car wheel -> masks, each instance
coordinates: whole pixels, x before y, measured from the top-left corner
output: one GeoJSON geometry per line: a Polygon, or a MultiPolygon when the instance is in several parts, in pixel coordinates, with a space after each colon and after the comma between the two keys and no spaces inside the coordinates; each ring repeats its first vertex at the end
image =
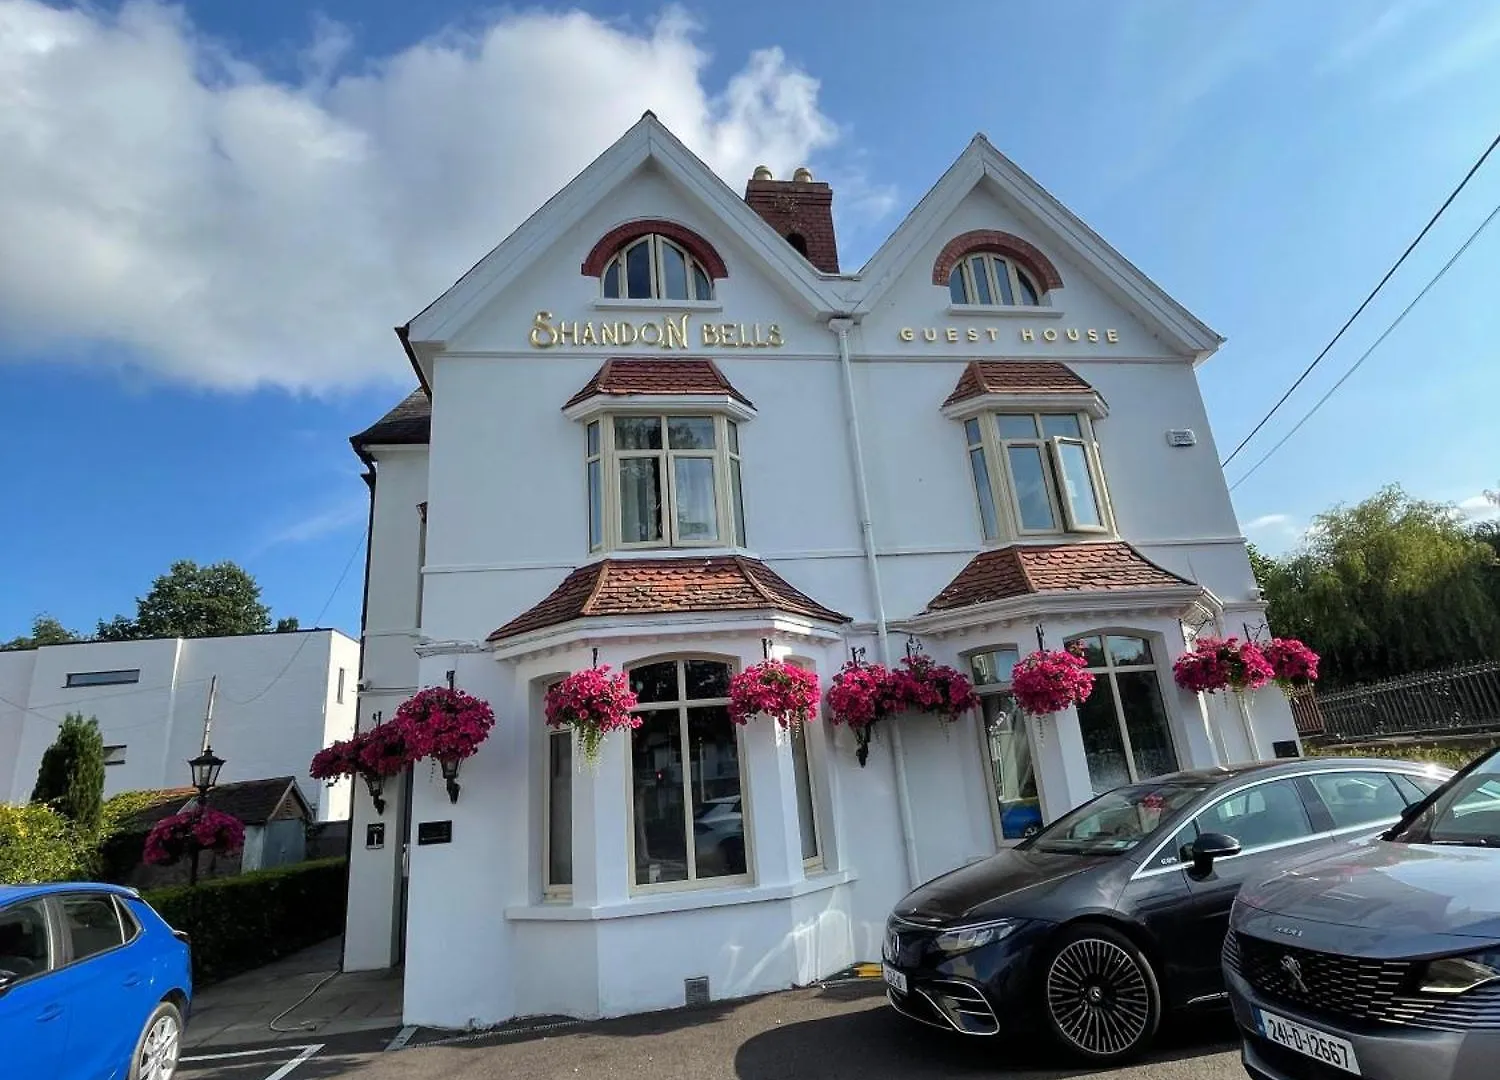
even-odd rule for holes
{"type": "Polygon", "coordinates": [[[182,1013],[173,1003],[164,1001],[158,1005],[147,1020],[135,1049],[128,1076],[130,1080],[172,1080],[178,1065],[183,1027],[182,1013]]]}
{"type": "Polygon", "coordinates": [[[1043,988],[1046,1019],[1055,1039],[1073,1055],[1097,1065],[1121,1062],[1140,1052],[1154,1036],[1160,1020],[1161,1001],[1158,983],[1149,961],[1130,939],[1107,926],[1083,923],[1066,931],[1055,943],[1043,967],[1043,988]]]}

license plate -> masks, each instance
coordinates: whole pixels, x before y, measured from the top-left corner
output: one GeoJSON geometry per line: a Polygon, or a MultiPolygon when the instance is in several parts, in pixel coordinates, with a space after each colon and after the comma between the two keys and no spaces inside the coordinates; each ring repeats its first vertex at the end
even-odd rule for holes
{"type": "Polygon", "coordinates": [[[1348,1041],[1262,1010],[1258,1010],[1261,1032],[1269,1040],[1277,1044],[1355,1075],[1361,1075],[1353,1047],[1348,1041]]]}
{"type": "Polygon", "coordinates": [[[905,994],[908,990],[908,985],[906,975],[887,964],[882,964],[882,974],[885,982],[898,992],[905,994]]]}

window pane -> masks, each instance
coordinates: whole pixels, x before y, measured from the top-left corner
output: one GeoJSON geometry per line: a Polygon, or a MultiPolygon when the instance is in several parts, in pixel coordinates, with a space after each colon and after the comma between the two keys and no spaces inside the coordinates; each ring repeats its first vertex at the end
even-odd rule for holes
{"type": "Polygon", "coordinates": [[[633,775],[635,879],[638,886],[687,880],[688,874],[679,714],[675,708],[642,712],[643,725],[632,732],[632,771],[633,775]]]}
{"type": "Polygon", "coordinates": [[[109,896],[65,896],[61,901],[66,929],[72,943],[72,956],[75,962],[121,945],[123,941],[121,925],[113,903],[109,896]]]}
{"type": "Polygon", "coordinates": [[[789,732],[790,745],[794,769],[801,841],[802,859],[807,861],[818,857],[819,852],[814,801],[811,782],[805,725],[798,724],[792,726],[789,732]]]}
{"type": "Polygon", "coordinates": [[[678,664],[673,660],[631,668],[629,673],[631,690],[635,693],[642,704],[677,701],[678,697],[678,664]]]}
{"type": "Polygon", "coordinates": [[[616,416],[613,420],[616,448],[620,450],[662,449],[660,419],[656,417],[626,417],[616,416]]]}
{"type": "Polygon", "coordinates": [[[626,543],[657,541],[661,539],[660,459],[656,457],[628,458],[620,460],[620,498],[621,540],[626,543]]]}
{"type": "Polygon", "coordinates": [[[1350,827],[1398,818],[1405,811],[1407,803],[1388,774],[1374,772],[1332,773],[1311,776],[1310,780],[1332,817],[1336,828],[1350,827]]]}
{"type": "Polygon", "coordinates": [[[1045,467],[1040,448],[1025,446],[1012,446],[1007,448],[1008,459],[1023,528],[1031,530],[1054,530],[1057,525],[1049,500],[1045,467]]]}
{"type": "Polygon", "coordinates": [[[747,869],[737,743],[735,731],[726,706],[708,706],[687,709],[695,863],[696,875],[700,879],[744,874],[747,869]]]}
{"type": "Polygon", "coordinates": [[[993,267],[999,294],[997,298],[997,303],[1011,306],[1014,302],[1009,276],[1007,264],[1005,260],[997,258],[993,260],[993,267]]]}
{"type": "Polygon", "coordinates": [[[1042,822],[1032,760],[1023,717],[1008,694],[989,694],[982,697],[983,716],[1002,833],[1005,839],[1020,839],[1038,830],[1042,822]]]}
{"type": "Polygon", "coordinates": [[[1103,668],[1106,662],[1103,643],[1099,636],[1087,636],[1089,637],[1076,638],[1069,642],[1069,645],[1079,649],[1090,668],[1103,668]]]}
{"type": "Polygon", "coordinates": [[[966,294],[963,279],[962,264],[954,268],[950,276],[949,285],[951,302],[961,304],[969,302],[966,294]]]}
{"type": "Polygon", "coordinates": [[[997,514],[984,451],[981,447],[975,447],[969,452],[981,517],[983,533],[986,540],[995,538],[998,534],[997,514]]]}
{"type": "Polygon", "coordinates": [[[688,299],[688,291],[687,265],[683,254],[672,245],[664,242],[661,245],[662,262],[661,269],[662,274],[663,298],[672,299],[688,299]]]}
{"type": "Polygon", "coordinates": [[[968,445],[972,447],[980,445],[982,441],[980,426],[977,419],[970,419],[965,422],[965,433],[968,445]]]}
{"type": "Polygon", "coordinates": [[[695,298],[699,300],[711,300],[713,296],[712,281],[696,263],[693,266],[693,277],[696,289],[695,298]]]}
{"type": "Polygon", "coordinates": [[[728,437],[728,442],[729,450],[734,454],[739,454],[740,450],[737,422],[731,421],[726,421],[726,426],[728,437]]]}
{"type": "Polygon", "coordinates": [[[626,269],[628,294],[629,298],[648,298],[652,297],[651,284],[651,258],[649,241],[642,241],[630,248],[626,255],[626,269]]]}
{"type": "Polygon", "coordinates": [[[1116,713],[1113,686],[1108,678],[1098,678],[1090,697],[1077,707],[1080,726],[1092,788],[1096,794],[1130,781],[1130,774],[1116,713]]]}
{"type": "Polygon", "coordinates": [[[603,295],[607,298],[621,298],[620,289],[620,265],[618,260],[612,260],[604,274],[603,283],[603,295]]]}
{"type": "Polygon", "coordinates": [[[589,542],[591,550],[602,546],[602,488],[601,463],[598,459],[587,462],[587,473],[589,508],[589,542]]]}
{"type": "Polygon", "coordinates": [[[1152,664],[1152,656],[1149,644],[1145,639],[1131,636],[1109,636],[1107,640],[1110,658],[1114,664],[1126,666],[1152,664]]]}
{"type": "Polygon", "coordinates": [[[595,456],[599,454],[600,448],[600,440],[599,421],[593,421],[586,426],[587,456],[595,456]]]}
{"type": "Polygon", "coordinates": [[[1002,439],[1023,438],[1037,438],[1037,430],[1035,418],[1028,414],[998,414],[996,420],[1000,435],[1002,439]]]}
{"type": "Polygon", "coordinates": [[[1225,799],[1204,811],[1195,820],[1200,833],[1215,832],[1232,836],[1246,849],[1297,839],[1312,834],[1311,822],[1291,780],[1282,780],[1256,786],[1241,794],[1225,799]]]}
{"type": "MultiPolygon", "coordinates": [[[[1137,777],[1143,779],[1176,771],[1178,766],[1169,726],[1155,671],[1134,671],[1116,673],[1130,743],[1134,754],[1137,777]]],[[[1099,685],[1096,680],[1096,694],[1099,685]]]]}
{"type": "Polygon", "coordinates": [[[1086,451],[1082,443],[1065,442],[1055,444],[1061,468],[1063,485],[1073,524],[1079,527],[1099,527],[1103,523],[1088,464],[1086,451]]]}
{"type": "Polygon", "coordinates": [[[714,482],[714,462],[712,458],[700,457],[679,457],[675,459],[675,477],[676,541],[711,541],[719,538],[714,482]]]}
{"type": "Polygon", "coordinates": [[[974,297],[974,302],[978,304],[992,304],[993,301],[982,257],[968,260],[969,272],[972,278],[975,290],[974,297]]]}
{"type": "Polygon", "coordinates": [[[45,972],[50,967],[47,923],[42,908],[35,904],[21,904],[0,911],[0,969],[12,973],[14,978],[25,978],[45,972]]]}
{"type": "Polygon", "coordinates": [[[970,664],[974,682],[979,685],[991,685],[1009,682],[1012,670],[1019,658],[1018,649],[1006,648],[970,656],[970,664]]]}
{"type": "Polygon", "coordinates": [[[549,762],[548,767],[548,885],[572,885],[571,830],[571,779],[572,775],[571,732],[563,732],[548,735],[549,762]]]}
{"type": "Polygon", "coordinates": [[[1078,416],[1074,414],[1048,414],[1041,417],[1042,434],[1049,438],[1055,436],[1073,438],[1082,438],[1081,426],[1078,416]]]}
{"type": "Polygon", "coordinates": [[[1020,303],[1030,306],[1039,306],[1039,293],[1029,279],[1025,272],[1017,268],[1017,276],[1020,286],[1020,303]]]}
{"type": "Polygon", "coordinates": [[[713,449],[715,445],[714,421],[712,417],[671,417],[667,419],[669,447],[674,450],[713,449]]]}
{"type": "Polygon", "coordinates": [[[739,459],[731,459],[730,464],[731,492],[735,521],[736,534],[732,541],[742,546],[747,544],[746,536],[745,515],[741,487],[741,467],[739,459]]]}
{"type": "Polygon", "coordinates": [[[692,700],[727,698],[729,693],[730,670],[728,665],[717,661],[697,660],[689,660],[684,663],[686,680],[686,698],[692,700]]]}

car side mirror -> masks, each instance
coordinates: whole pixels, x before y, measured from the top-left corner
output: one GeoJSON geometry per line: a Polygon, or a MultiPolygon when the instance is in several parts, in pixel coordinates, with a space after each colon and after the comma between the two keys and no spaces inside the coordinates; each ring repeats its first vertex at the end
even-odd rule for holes
{"type": "Polygon", "coordinates": [[[1202,833],[1190,846],[1193,873],[1198,876],[1206,876],[1211,872],[1215,860],[1240,854],[1241,844],[1235,837],[1220,833],[1202,833]]]}

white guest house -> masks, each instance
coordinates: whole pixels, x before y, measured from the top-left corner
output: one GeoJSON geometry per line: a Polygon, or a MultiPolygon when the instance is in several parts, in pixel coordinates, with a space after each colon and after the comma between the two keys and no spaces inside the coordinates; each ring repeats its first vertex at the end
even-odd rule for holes
{"type": "Polygon", "coordinates": [[[840,268],[828,187],[800,169],[787,181],[758,168],[741,196],[649,114],[399,332],[422,387],[354,441],[374,492],[360,727],[389,716],[416,688],[450,682],[494,705],[496,728],[462,771],[456,800],[427,761],[387,791],[383,814],[358,790],[345,966],[362,970],[404,961],[407,1021],[460,1028],[530,1014],[615,1015],[801,985],[878,954],[888,909],[913,885],[974,860],[1109,786],[1182,768],[1299,752],[1291,712],[1274,688],[1241,707],[1178,690],[1170,667],[1195,635],[1261,629],[1264,617],[1194,373],[1222,341],[979,135],[860,271],[840,268]],[[851,731],[819,718],[797,733],[760,718],[736,727],[725,708],[729,676],[768,655],[795,660],[827,681],[852,654],[893,664],[911,647],[973,676],[984,708],[950,725],[922,715],[884,722],[861,768],[851,731]],[[630,672],[643,726],[608,736],[597,770],[583,765],[573,735],[545,727],[543,694],[559,678],[597,663],[630,672]],[[1084,705],[1037,720],[1016,713],[1007,694],[1009,670],[1041,638],[1052,648],[1079,641],[1098,679],[1084,705]]]}

